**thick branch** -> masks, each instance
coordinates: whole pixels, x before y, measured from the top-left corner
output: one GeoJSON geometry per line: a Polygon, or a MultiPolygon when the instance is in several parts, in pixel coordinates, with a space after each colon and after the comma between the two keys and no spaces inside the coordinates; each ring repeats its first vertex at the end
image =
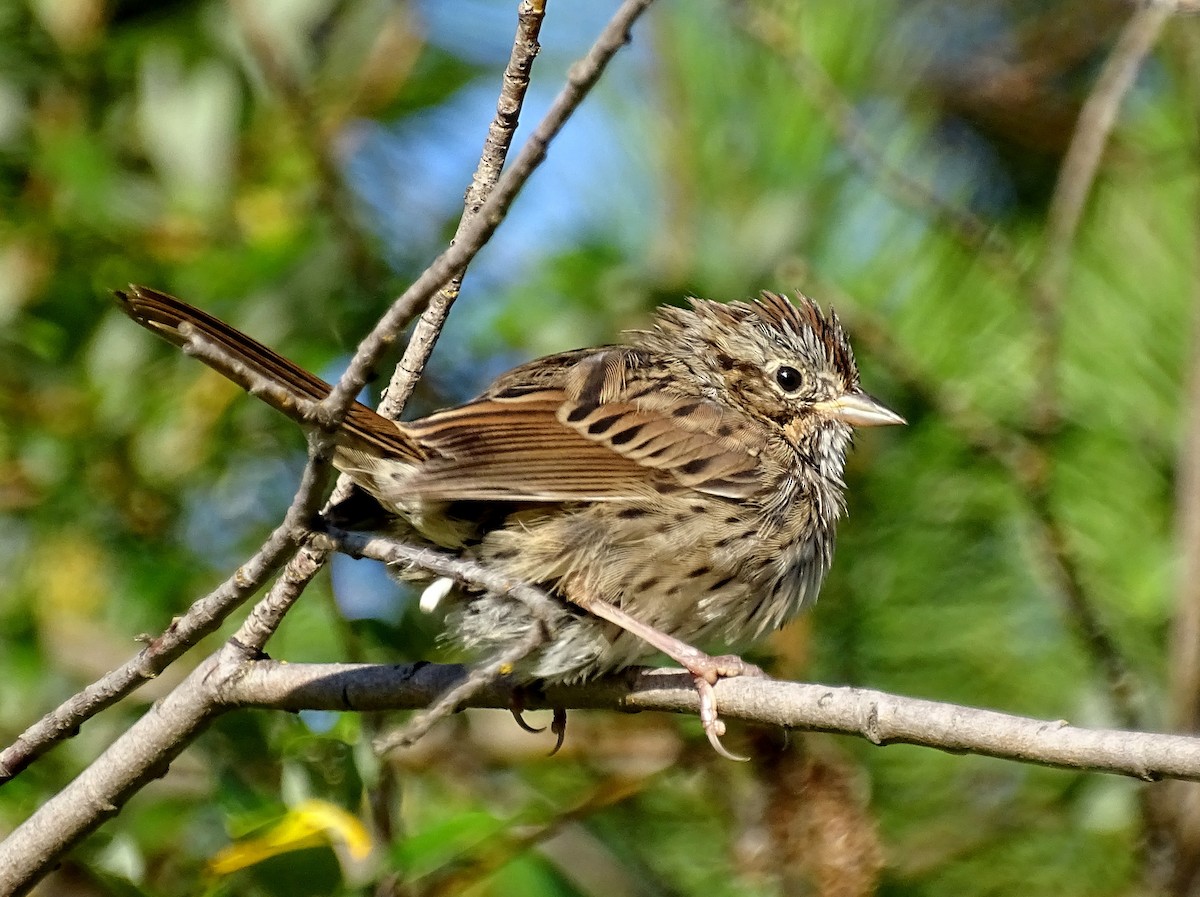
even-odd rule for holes
{"type": "Polygon", "coordinates": [[[271,536],[260,550],[211,593],[196,601],[159,636],[151,641],[134,657],[72,697],[31,726],[0,753],[0,786],[11,779],[57,743],[74,735],[85,721],[134,691],[143,683],[154,678],[201,639],[217,630],[225,619],[271,575],[278,570],[295,548],[290,536],[293,526],[291,521],[285,521],[271,536]]]}
{"type": "MultiPolygon", "coordinates": [[[[715,689],[722,715],[761,724],[858,736],[878,745],[904,743],[1064,768],[1108,772],[1149,780],[1167,777],[1200,781],[1200,738],[1153,733],[1077,728],[1063,721],[1049,721],[864,689],[743,677],[721,680],[715,689]]],[[[220,701],[231,706],[302,710],[376,711],[420,708],[467,677],[466,668],[450,665],[287,664],[257,660],[237,677],[224,677],[220,701]]],[[[696,713],[699,702],[690,676],[679,670],[634,670],[581,685],[545,687],[541,694],[521,693],[525,706],[696,713]]],[[[482,688],[461,706],[508,709],[513,701],[513,684],[501,681],[482,688]]]]}
{"type": "Polygon", "coordinates": [[[51,870],[69,849],[119,811],[124,802],[146,784],[165,773],[171,761],[206,727],[221,709],[214,701],[211,676],[219,667],[219,653],[208,657],[175,689],[155,705],[67,786],[50,798],[0,844],[0,895],[25,894],[41,877],[51,870]]]}

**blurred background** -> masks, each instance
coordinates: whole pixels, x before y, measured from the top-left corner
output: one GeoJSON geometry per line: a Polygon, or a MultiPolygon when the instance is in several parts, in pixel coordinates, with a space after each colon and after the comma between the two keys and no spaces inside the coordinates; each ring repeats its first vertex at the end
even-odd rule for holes
{"type": "MultiPolygon", "coordinates": [[[[754,655],[780,677],[850,684],[1088,725],[1196,729],[1200,692],[1200,372],[1195,335],[1200,21],[1171,18],[1126,95],[1078,227],[1062,223],[1060,173],[1079,116],[1135,8],[1117,0],[739,0],[662,0],[646,16],[471,270],[410,414],[464,400],[506,367],[543,353],[612,340],[660,303],[800,289],[835,307],[851,329],[867,388],[909,418],[908,428],[864,433],[850,459],[849,515],[819,604],[754,655]]],[[[304,438],[294,426],[119,315],[108,292],[132,281],[162,288],[227,319],[326,377],[335,377],[374,320],[452,235],[512,44],[516,0],[275,0],[263,3],[9,0],[0,18],[0,743],[125,658],[234,568],[281,518],[304,462],[304,438]]],[[[694,719],[573,712],[563,752],[547,760],[552,737],[520,733],[506,713],[475,712],[444,722],[417,747],[381,762],[368,744],[398,717],[243,712],[226,717],[68,861],[41,893],[106,894],[899,895],[1200,893],[1200,801],[1195,790],[839,738],[761,732],[732,722],[727,745],[756,759],[733,765],[711,753],[694,719]]],[[[303,597],[268,650],[294,661],[450,659],[410,596],[369,563],[342,560],[303,597]]],[[[16,825],[183,675],[175,667],[0,790],[0,829],[16,825]]],[[[617,4],[550,1],[517,146],[617,4]]]]}

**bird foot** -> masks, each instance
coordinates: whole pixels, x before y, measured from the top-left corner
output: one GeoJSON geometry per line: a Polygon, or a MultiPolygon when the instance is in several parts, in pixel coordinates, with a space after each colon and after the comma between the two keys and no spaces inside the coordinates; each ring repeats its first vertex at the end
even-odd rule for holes
{"type": "Polygon", "coordinates": [[[741,762],[749,761],[749,757],[734,754],[725,748],[720,739],[726,732],[725,724],[718,716],[714,685],[721,678],[730,678],[738,676],[765,676],[764,672],[757,666],[746,662],[735,655],[712,656],[696,651],[685,659],[675,658],[692,674],[700,705],[700,717],[703,729],[713,749],[720,755],[728,759],[741,762]]]}
{"type": "MultiPolygon", "coordinates": [[[[518,726],[524,731],[533,734],[538,734],[544,731],[546,727],[535,727],[526,722],[523,715],[525,711],[525,690],[519,686],[513,690],[510,702],[509,710],[518,726]]],[[[549,727],[552,734],[556,735],[556,742],[548,756],[554,756],[561,748],[564,742],[567,724],[567,718],[566,709],[554,706],[552,719],[549,727]]]]}
{"type": "Polygon", "coordinates": [[[756,665],[747,662],[737,655],[724,655],[712,656],[696,651],[696,655],[681,663],[695,676],[701,676],[712,685],[719,679],[743,676],[756,677],[766,677],[764,671],[756,665]]]}
{"type": "Polygon", "coordinates": [[[700,703],[700,716],[706,736],[716,752],[727,759],[745,761],[750,758],[732,754],[719,741],[727,729],[718,716],[714,686],[719,679],[740,676],[765,676],[761,669],[735,655],[711,656],[667,633],[641,622],[613,604],[583,596],[574,595],[572,600],[594,615],[616,625],[640,638],[678,663],[692,675],[700,703]]]}

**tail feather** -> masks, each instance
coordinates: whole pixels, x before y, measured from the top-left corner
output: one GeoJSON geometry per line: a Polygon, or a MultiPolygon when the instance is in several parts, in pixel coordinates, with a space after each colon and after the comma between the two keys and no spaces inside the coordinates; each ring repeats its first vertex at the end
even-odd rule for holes
{"type": "MultiPolygon", "coordinates": [[[[330,394],[330,385],[279,354],[220,320],[172,296],[144,286],[131,285],[128,291],[114,292],[121,310],[136,322],[178,346],[186,346],[190,337],[180,330],[185,323],[237,363],[231,366],[215,355],[202,356],[202,361],[247,391],[253,384],[247,372],[274,383],[287,393],[310,402],[319,402],[330,394]]],[[[343,421],[339,435],[344,443],[378,456],[420,460],[424,454],[397,425],[358,402],[352,405],[343,421]]],[[[301,423],[308,423],[297,406],[271,393],[257,393],[268,404],[301,423]]]]}

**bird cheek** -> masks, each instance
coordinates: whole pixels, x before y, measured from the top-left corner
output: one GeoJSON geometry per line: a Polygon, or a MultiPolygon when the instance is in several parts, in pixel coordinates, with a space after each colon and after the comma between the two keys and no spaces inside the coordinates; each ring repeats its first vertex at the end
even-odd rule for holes
{"type": "Polygon", "coordinates": [[[793,417],[785,423],[784,428],[785,435],[789,443],[793,445],[798,445],[803,435],[811,429],[813,421],[810,415],[799,415],[793,417]]]}

